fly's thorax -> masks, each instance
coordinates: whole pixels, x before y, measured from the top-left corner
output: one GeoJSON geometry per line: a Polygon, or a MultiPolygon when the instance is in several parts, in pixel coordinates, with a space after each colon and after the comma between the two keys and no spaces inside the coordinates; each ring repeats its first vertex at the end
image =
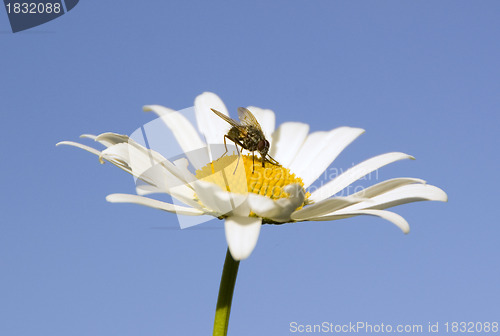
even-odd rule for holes
{"type": "Polygon", "coordinates": [[[247,132],[246,136],[242,139],[242,142],[245,148],[246,149],[250,151],[254,151],[258,150],[259,146],[259,143],[263,140],[265,140],[265,138],[261,131],[251,126],[247,126],[247,132]]]}

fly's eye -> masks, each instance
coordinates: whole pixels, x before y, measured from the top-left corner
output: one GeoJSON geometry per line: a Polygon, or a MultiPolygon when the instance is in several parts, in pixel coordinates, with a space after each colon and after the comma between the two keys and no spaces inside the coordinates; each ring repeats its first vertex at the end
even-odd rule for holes
{"type": "Polygon", "coordinates": [[[262,151],[265,147],[269,145],[267,140],[260,140],[257,146],[258,151],[262,151]]]}

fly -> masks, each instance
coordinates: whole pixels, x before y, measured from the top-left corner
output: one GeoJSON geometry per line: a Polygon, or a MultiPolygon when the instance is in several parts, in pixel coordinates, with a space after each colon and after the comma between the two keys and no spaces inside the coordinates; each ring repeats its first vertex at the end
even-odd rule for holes
{"type": "MultiPolygon", "coordinates": [[[[222,156],[224,156],[228,151],[226,143],[226,138],[234,142],[238,151],[238,149],[237,145],[247,150],[252,152],[253,158],[253,165],[255,161],[254,151],[258,151],[260,153],[262,160],[262,167],[265,167],[265,161],[278,166],[280,164],[268,154],[270,145],[263,132],[260,125],[255,117],[248,109],[239,106],[238,111],[239,122],[214,109],[211,109],[214,113],[227,122],[232,126],[226,135],[224,135],[224,143],[226,151],[222,156]]],[[[240,150],[237,154],[240,155],[240,150]]]]}

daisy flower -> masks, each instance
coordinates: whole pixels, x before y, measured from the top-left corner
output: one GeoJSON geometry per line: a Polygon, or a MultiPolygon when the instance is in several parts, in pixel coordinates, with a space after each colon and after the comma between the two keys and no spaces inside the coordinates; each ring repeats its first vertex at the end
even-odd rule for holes
{"type": "Polygon", "coordinates": [[[396,178],[384,181],[349,195],[341,196],[356,181],[390,163],[414,157],[404,153],[394,152],[379,155],[366,160],[352,167],[314,190],[311,186],[324,172],[347,146],[363,133],[363,128],[341,127],[328,131],[309,132],[309,125],[298,122],[285,122],[275,129],[275,114],[270,110],[249,106],[249,110],[255,115],[270,145],[269,154],[280,164],[276,165],[266,162],[263,168],[262,158],[248,154],[243,155],[229,154],[213,160],[213,144],[221,144],[230,125],[210,110],[214,109],[228,116],[228,112],[224,104],[216,94],[206,92],[196,98],[194,106],[197,126],[192,124],[182,113],[157,105],[146,105],[143,110],[155,112],[171,131],[182,150],[186,153],[185,157],[170,161],[158,152],[147,148],[125,135],[106,133],[95,136],[86,134],[81,137],[93,139],[106,147],[102,151],[76,142],[66,141],[58,143],[78,147],[98,156],[101,162],[108,161],[138,178],[137,195],[125,194],[111,194],[105,199],[114,203],[135,203],[181,215],[194,216],[209,215],[224,220],[226,238],[231,256],[237,261],[247,258],[256,246],[262,224],[279,224],[303,221],[329,221],[363,215],[379,217],[393,223],[405,233],[409,233],[409,225],[403,217],[385,209],[407,203],[419,201],[447,201],[446,192],[417,178],[396,178]],[[155,193],[167,193],[177,202],[169,203],[144,196],[155,193]]]}

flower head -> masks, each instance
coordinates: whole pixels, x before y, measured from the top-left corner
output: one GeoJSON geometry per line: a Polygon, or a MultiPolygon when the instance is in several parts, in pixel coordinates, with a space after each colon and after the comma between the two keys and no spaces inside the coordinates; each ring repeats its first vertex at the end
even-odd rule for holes
{"type": "Polygon", "coordinates": [[[346,196],[335,196],[359,179],[388,164],[403,159],[414,159],[410,155],[394,152],[376,156],[354,166],[313,191],[307,191],[343,150],[365,130],[359,128],[339,127],[327,132],[309,132],[309,125],[297,122],[285,122],[275,130],[275,116],[272,111],[253,107],[247,108],[255,115],[270,145],[270,154],[279,164],[266,163],[264,168],[259,156],[234,154],[224,155],[216,160],[202,159],[211,157],[210,145],[222,143],[228,125],[210,111],[214,109],[228,116],[227,110],[219,97],[212,93],[204,93],[195,99],[195,108],[198,131],[181,113],[157,105],[145,106],[143,110],[155,112],[172,132],[186,156],[173,161],[168,160],[156,151],[146,148],[127,136],[113,133],[105,133],[98,136],[86,135],[81,137],[93,139],[106,147],[103,151],[75,142],[65,141],[58,143],[79,147],[98,156],[101,162],[108,161],[131,174],[141,181],[136,188],[138,195],[114,194],[107,196],[108,202],[121,203],[135,203],[182,215],[210,215],[224,220],[226,236],[230,252],[235,260],[248,258],[256,245],[262,224],[278,224],[301,221],[328,221],[362,215],[377,216],[392,222],[405,233],[409,233],[409,224],[402,216],[384,209],[397,205],[424,200],[447,201],[446,192],[417,178],[397,178],[385,181],[346,196]],[[152,193],[167,193],[182,204],[172,204],[143,196],[152,193]]]}

